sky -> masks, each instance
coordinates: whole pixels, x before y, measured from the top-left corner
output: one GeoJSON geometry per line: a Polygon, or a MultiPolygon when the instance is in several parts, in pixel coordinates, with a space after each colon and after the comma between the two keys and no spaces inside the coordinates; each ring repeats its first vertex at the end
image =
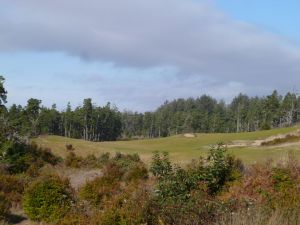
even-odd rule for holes
{"type": "Polygon", "coordinates": [[[29,98],[37,98],[43,100],[43,105],[50,106],[55,102],[59,109],[64,109],[69,101],[75,107],[80,105],[84,98],[91,97],[96,105],[104,105],[109,101],[121,110],[131,110],[144,111],[153,110],[165,101],[180,98],[195,97],[207,94],[215,98],[228,102],[240,92],[253,96],[264,96],[276,89],[281,93],[299,89],[300,79],[300,4],[299,0],[184,0],[88,0],[84,1],[74,0],[46,0],[42,1],[26,0],[0,0],[0,74],[6,78],[5,86],[8,91],[8,105],[15,103],[25,105],[29,98]]]}

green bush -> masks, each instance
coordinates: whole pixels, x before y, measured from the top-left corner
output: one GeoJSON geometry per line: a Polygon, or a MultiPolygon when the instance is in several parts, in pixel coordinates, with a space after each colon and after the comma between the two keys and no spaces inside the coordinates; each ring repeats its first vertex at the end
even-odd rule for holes
{"type": "Polygon", "coordinates": [[[23,200],[23,207],[26,214],[29,218],[35,221],[56,222],[61,218],[70,210],[72,202],[72,196],[68,181],[62,180],[59,177],[53,176],[49,177],[45,177],[38,180],[30,185],[25,192],[23,200]]]}
{"type": "Polygon", "coordinates": [[[6,218],[10,211],[11,204],[10,202],[5,195],[5,194],[0,192],[0,221],[6,218]]]}
{"type": "Polygon", "coordinates": [[[39,168],[43,166],[44,164],[48,163],[52,165],[56,164],[60,161],[58,157],[54,156],[49,149],[45,148],[46,149],[40,148],[34,143],[28,145],[20,141],[15,140],[13,141],[7,141],[2,144],[0,150],[0,162],[7,164],[9,172],[13,174],[26,172],[29,167],[34,164],[39,168]]]}
{"type": "Polygon", "coordinates": [[[157,189],[156,191],[158,199],[163,202],[169,199],[172,201],[188,201],[193,191],[198,191],[201,186],[200,184],[204,183],[207,188],[210,195],[215,195],[222,190],[222,189],[228,181],[232,181],[239,178],[240,171],[243,167],[240,161],[236,160],[226,154],[226,149],[221,143],[215,147],[211,147],[208,157],[205,159],[201,159],[197,162],[195,161],[185,169],[178,166],[176,167],[172,166],[170,162],[167,154],[165,154],[161,157],[158,153],[155,154],[151,166],[152,173],[158,178],[157,189]]]}
{"type": "Polygon", "coordinates": [[[125,154],[119,153],[117,152],[113,158],[109,161],[115,164],[121,168],[124,172],[128,171],[129,169],[137,163],[141,162],[140,158],[138,154],[125,154]]]}
{"type": "Polygon", "coordinates": [[[152,171],[153,175],[159,178],[162,178],[171,174],[173,169],[170,161],[168,153],[166,152],[163,153],[162,156],[158,153],[160,152],[155,152],[153,158],[152,156],[152,161],[150,171],[151,173],[152,171]]]}

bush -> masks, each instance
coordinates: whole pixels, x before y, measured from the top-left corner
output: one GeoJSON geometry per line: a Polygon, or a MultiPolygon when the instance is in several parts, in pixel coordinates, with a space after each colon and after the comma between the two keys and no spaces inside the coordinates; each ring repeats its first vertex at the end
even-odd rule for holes
{"type": "Polygon", "coordinates": [[[98,158],[97,158],[93,155],[88,155],[85,159],[84,157],[83,163],[85,167],[92,168],[101,168],[102,166],[102,165],[99,160],[98,158]]]}
{"type": "Polygon", "coordinates": [[[120,191],[120,180],[122,176],[122,174],[119,170],[119,168],[113,165],[112,165],[105,167],[104,173],[102,177],[98,177],[96,178],[92,181],[87,182],[83,188],[82,187],[79,194],[82,199],[88,201],[91,205],[96,206],[100,206],[104,199],[112,196],[118,192],[120,191]]]}
{"type": "Polygon", "coordinates": [[[151,162],[150,172],[152,172],[154,176],[155,176],[161,179],[162,178],[171,174],[172,172],[172,167],[171,162],[170,162],[168,153],[166,152],[163,153],[162,156],[158,153],[160,152],[156,152],[152,158],[152,164],[151,162]]]}
{"type": "Polygon", "coordinates": [[[111,208],[93,215],[91,219],[91,224],[96,225],[121,225],[121,217],[118,210],[114,208],[111,208]]]}
{"type": "Polygon", "coordinates": [[[155,197],[149,203],[147,211],[147,224],[179,224],[184,225],[197,224],[201,225],[212,224],[217,221],[220,204],[208,194],[204,184],[203,186],[198,188],[196,191],[192,191],[190,196],[188,199],[172,198],[164,198],[164,200],[155,197]]]}
{"type": "Polygon", "coordinates": [[[89,217],[86,213],[79,210],[78,211],[74,210],[72,210],[61,219],[58,223],[60,225],[77,225],[90,224],[89,221],[90,218],[89,217]]]}
{"type": "Polygon", "coordinates": [[[231,181],[238,178],[242,168],[241,162],[225,154],[227,149],[222,144],[221,143],[215,147],[212,147],[206,160],[201,159],[197,162],[195,161],[185,169],[172,166],[170,162],[167,154],[165,154],[161,157],[157,152],[154,156],[150,171],[158,178],[157,193],[163,198],[168,197],[173,198],[188,199],[191,194],[190,192],[198,189],[199,183],[204,182],[207,186],[210,194],[214,195],[221,191],[227,181],[231,181]]]}
{"type": "Polygon", "coordinates": [[[10,211],[11,204],[10,201],[6,198],[5,194],[0,192],[0,221],[6,218],[10,211]]]}
{"type": "Polygon", "coordinates": [[[59,177],[53,176],[49,177],[45,177],[38,180],[30,185],[25,192],[23,200],[23,207],[26,214],[29,218],[35,221],[56,222],[60,219],[70,210],[72,202],[72,196],[68,181],[59,179],[59,177]]]}
{"type": "Polygon", "coordinates": [[[34,143],[28,145],[20,141],[7,141],[1,145],[0,152],[0,162],[8,164],[8,171],[13,174],[21,173],[26,172],[29,167],[34,164],[39,168],[43,166],[44,164],[48,163],[52,165],[56,165],[60,161],[58,157],[54,156],[49,149],[45,148],[46,149],[40,148],[34,143]]]}
{"type": "Polygon", "coordinates": [[[140,163],[135,165],[131,168],[129,170],[125,175],[125,181],[129,182],[132,181],[144,180],[148,178],[148,171],[144,164],[142,163],[140,163]]]}
{"type": "Polygon", "coordinates": [[[119,166],[113,162],[110,162],[103,168],[102,173],[103,171],[103,176],[105,177],[109,177],[116,180],[121,180],[124,174],[124,172],[120,166],[119,166]]]}
{"type": "Polygon", "coordinates": [[[74,152],[69,152],[65,160],[65,164],[67,167],[76,168],[101,168],[106,164],[109,162],[109,153],[102,154],[99,158],[98,158],[93,155],[89,155],[84,158],[76,155],[74,152]]]}
{"type": "Polygon", "coordinates": [[[147,216],[146,215],[147,211],[147,207],[150,196],[150,192],[146,188],[143,183],[137,184],[139,183],[131,183],[129,186],[123,187],[122,191],[113,196],[107,200],[104,204],[105,210],[97,211],[92,215],[91,220],[91,224],[107,225],[112,224],[146,224],[147,220],[147,216]]]}
{"type": "Polygon", "coordinates": [[[222,190],[226,182],[231,181],[238,178],[238,174],[242,172],[243,166],[240,160],[235,160],[234,157],[230,156],[226,154],[227,148],[221,143],[216,146],[213,146],[210,150],[208,157],[206,161],[207,165],[204,170],[203,178],[207,183],[211,194],[215,194],[222,190]]]}
{"type": "Polygon", "coordinates": [[[242,177],[239,182],[233,183],[227,192],[223,193],[221,197],[223,201],[234,201],[239,205],[235,208],[241,208],[240,206],[244,204],[249,205],[256,205],[262,208],[266,208],[272,210],[288,211],[300,208],[300,194],[299,189],[300,185],[299,174],[299,167],[293,167],[289,164],[285,167],[281,165],[274,167],[268,162],[267,163],[254,165],[249,168],[246,175],[242,177]]]}
{"type": "Polygon", "coordinates": [[[102,155],[99,157],[99,162],[102,166],[103,165],[109,162],[110,158],[110,153],[107,152],[107,153],[100,154],[102,155]]]}
{"type": "Polygon", "coordinates": [[[109,161],[115,164],[125,172],[127,171],[133,166],[137,163],[141,162],[140,158],[138,154],[125,154],[119,153],[117,152],[113,158],[109,161]]]}
{"type": "Polygon", "coordinates": [[[66,150],[69,151],[74,151],[75,149],[72,144],[66,144],[66,150]]]}
{"type": "Polygon", "coordinates": [[[83,165],[83,161],[84,161],[82,157],[78,157],[74,152],[70,152],[67,156],[65,160],[65,164],[67,167],[78,168],[82,167],[83,165]]]}
{"type": "Polygon", "coordinates": [[[11,175],[0,175],[0,192],[2,192],[7,198],[10,202],[17,205],[21,203],[22,197],[24,190],[25,184],[26,182],[21,178],[11,175]]]}

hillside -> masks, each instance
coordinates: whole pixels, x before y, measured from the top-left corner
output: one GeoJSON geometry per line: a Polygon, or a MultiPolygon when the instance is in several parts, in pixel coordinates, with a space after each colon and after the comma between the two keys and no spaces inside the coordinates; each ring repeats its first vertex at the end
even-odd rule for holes
{"type": "Polygon", "coordinates": [[[271,158],[278,160],[286,156],[288,151],[293,150],[297,158],[300,159],[299,143],[293,143],[268,147],[263,147],[259,145],[263,140],[272,138],[277,136],[291,133],[296,131],[300,128],[297,125],[296,127],[284,128],[262,131],[246,133],[233,133],[211,134],[195,134],[194,137],[187,137],[183,135],[179,135],[166,138],[128,141],[104,142],[90,142],[76,139],[72,139],[56,136],[40,136],[39,138],[33,139],[39,146],[51,148],[54,153],[64,158],[67,153],[65,149],[66,144],[71,144],[74,146],[76,154],[83,156],[91,154],[99,155],[104,152],[110,152],[113,154],[114,152],[131,153],[139,153],[142,159],[149,162],[154,151],[168,151],[172,160],[177,163],[184,163],[207,153],[209,146],[222,142],[228,145],[229,152],[240,158],[247,163],[252,163],[265,160],[271,158]]]}

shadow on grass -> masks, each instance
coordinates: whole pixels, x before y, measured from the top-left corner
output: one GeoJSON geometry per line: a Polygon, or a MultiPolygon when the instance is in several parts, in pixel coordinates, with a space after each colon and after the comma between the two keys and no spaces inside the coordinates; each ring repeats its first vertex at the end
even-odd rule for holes
{"type": "Polygon", "coordinates": [[[27,218],[23,216],[14,214],[11,214],[9,215],[7,220],[9,224],[18,224],[26,220],[27,220],[27,218]]]}

